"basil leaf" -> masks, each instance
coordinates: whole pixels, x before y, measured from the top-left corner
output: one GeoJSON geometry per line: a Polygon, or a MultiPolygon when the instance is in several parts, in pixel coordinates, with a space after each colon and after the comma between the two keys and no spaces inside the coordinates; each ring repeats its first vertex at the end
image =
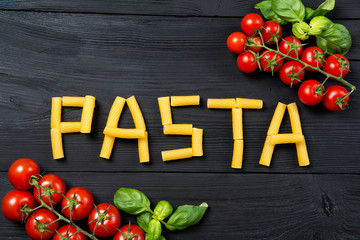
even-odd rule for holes
{"type": "Polygon", "coordinates": [[[308,14],[307,13],[304,21],[307,21],[313,18],[314,17],[319,16],[323,16],[327,13],[333,10],[335,5],[335,0],[326,0],[321,4],[319,5],[317,9],[312,11],[312,12],[308,14]]]}
{"type": "Polygon", "coordinates": [[[159,239],[160,240],[166,240],[164,236],[163,238],[162,234],[159,239]]]}
{"type": "Polygon", "coordinates": [[[311,19],[312,16],[314,11],[313,9],[309,7],[305,7],[305,17],[303,21],[307,21],[311,19]]]}
{"type": "Polygon", "coordinates": [[[334,23],[329,19],[327,17],[321,16],[317,16],[313,18],[312,19],[309,24],[310,28],[308,32],[310,36],[311,35],[312,35],[316,36],[321,34],[324,30],[330,29],[334,23]]]}
{"type": "Polygon", "coordinates": [[[154,214],[156,215],[157,219],[162,220],[168,217],[172,214],[173,210],[173,208],[169,202],[164,200],[158,203],[154,210],[154,214]]]}
{"type": "Polygon", "coordinates": [[[136,215],[137,215],[146,211],[151,211],[150,206],[150,202],[146,195],[140,191],[135,189],[121,188],[116,191],[116,192],[114,196],[114,203],[118,209],[119,209],[129,214],[136,215]]]}
{"type": "Polygon", "coordinates": [[[148,227],[148,232],[147,232],[145,240],[159,240],[161,236],[162,228],[161,229],[161,224],[158,220],[154,219],[152,219],[149,224],[148,227]]]}
{"type": "Polygon", "coordinates": [[[208,207],[208,204],[204,202],[200,206],[186,205],[185,205],[178,207],[171,217],[169,219],[166,225],[165,224],[166,228],[172,231],[177,230],[182,230],[199,222],[202,218],[206,211],[208,207]]]}
{"type": "Polygon", "coordinates": [[[300,22],[304,19],[305,15],[305,7],[301,1],[302,0],[275,0],[277,1],[272,1],[272,10],[283,20],[287,22],[300,22]]]}
{"type": "Polygon", "coordinates": [[[322,49],[323,51],[327,51],[328,54],[333,54],[338,53],[344,55],[348,52],[352,44],[352,41],[351,36],[349,32],[346,28],[345,26],[335,23],[337,24],[332,25],[332,27],[327,30],[323,31],[321,34],[316,37],[316,42],[318,47],[322,49]]]}
{"type": "Polygon", "coordinates": [[[142,228],[146,233],[148,230],[148,226],[150,222],[153,218],[152,219],[152,214],[149,212],[145,212],[143,213],[137,217],[137,223],[141,229],[142,228]]]}
{"type": "Polygon", "coordinates": [[[277,15],[275,13],[272,9],[272,0],[265,0],[255,5],[256,10],[257,9],[260,9],[261,12],[265,19],[266,18],[268,20],[272,20],[282,25],[287,23],[284,21],[277,15]]]}

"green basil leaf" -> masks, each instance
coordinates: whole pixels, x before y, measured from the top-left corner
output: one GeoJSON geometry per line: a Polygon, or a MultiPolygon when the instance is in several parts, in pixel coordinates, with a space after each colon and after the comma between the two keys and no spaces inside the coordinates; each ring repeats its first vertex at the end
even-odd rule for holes
{"type": "Polygon", "coordinates": [[[282,25],[287,23],[284,21],[277,15],[275,13],[272,9],[272,0],[265,0],[255,5],[256,10],[257,9],[260,9],[261,12],[265,19],[266,18],[268,20],[272,20],[277,22],[282,25]]]}
{"type": "Polygon", "coordinates": [[[305,20],[303,21],[307,21],[313,18],[314,17],[319,16],[323,16],[327,13],[333,10],[335,5],[335,0],[326,0],[321,4],[319,5],[317,9],[312,11],[311,14],[306,14],[305,20]]]}
{"type": "Polygon", "coordinates": [[[166,240],[164,236],[163,238],[162,234],[159,239],[160,240],[166,240]]]}
{"type": "Polygon", "coordinates": [[[309,24],[310,28],[309,32],[308,30],[309,35],[313,35],[315,36],[319,35],[324,31],[331,28],[334,23],[329,19],[323,16],[316,16],[311,20],[309,24]]]}
{"type": "Polygon", "coordinates": [[[148,232],[147,232],[145,240],[159,240],[161,236],[162,228],[161,229],[161,224],[158,220],[154,219],[152,219],[149,224],[148,227],[148,232]]]}
{"type": "Polygon", "coordinates": [[[302,0],[275,0],[277,1],[272,1],[272,10],[283,20],[287,22],[302,22],[305,16],[305,7],[301,1],[302,0]]]}
{"type": "Polygon", "coordinates": [[[121,188],[117,190],[114,196],[114,203],[118,209],[119,209],[129,214],[136,215],[147,211],[151,211],[150,206],[150,202],[146,195],[140,191],[135,189],[121,188]]]}
{"type": "Polygon", "coordinates": [[[173,210],[173,208],[169,202],[164,200],[158,203],[154,210],[154,214],[156,215],[157,219],[162,220],[168,217],[172,214],[173,210]]]}
{"type": "Polygon", "coordinates": [[[148,226],[150,222],[153,218],[152,219],[152,214],[149,212],[145,212],[141,214],[142,215],[137,216],[137,223],[141,229],[142,228],[146,233],[148,230],[148,226]]]}
{"type": "Polygon", "coordinates": [[[305,40],[309,38],[309,37],[308,33],[310,29],[309,25],[305,22],[301,22],[297,23],[293,23],[292,27],[292,31],[295,37],[299,38],[301,40],[305,40]]]}
{"type": "Polygon", "coordinates": [[[346,28],[346,27],[340,24],[335,23],[332,27],[324,31],[319,35],[316,38],[316,42],[318,47],[322,49],[323,51],[327,51],[328,54],[336,54],[336,53],[344,55],[348,52],[352,44],[352,41],[351,36],[349,32],[346,28]]]}
{"type": "Polygon", "coordinates": [[[190,226],[194,225],[200,221],[205,213],[208,207],[208,204],[204,202],[200,206],[186,205],[185,205],[178,207],[171,217],[169,219],[166,225],[165,224],[166,228],[172,231],[177,230],[182,230],[190,226]]]}
{"type": "Polygon", "coordinates": [[[307,21],[311,19],[312,16],[314,11],[313,9],[309,7],[305,7],[305,17],[303,21],[307,21]]]}

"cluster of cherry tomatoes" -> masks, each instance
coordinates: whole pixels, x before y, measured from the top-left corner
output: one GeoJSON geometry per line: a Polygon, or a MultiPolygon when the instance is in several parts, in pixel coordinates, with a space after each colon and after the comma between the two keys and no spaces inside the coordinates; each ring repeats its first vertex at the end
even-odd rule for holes
{"type": "Polygon", "coordinates": [[[286,85],[293,86],[301,82],[298,92],[298,96],[301,102],[310,106],[318,104],[322,101],[325,108],[331,111],[337,111],[343,109],[346,105],[349,99],[347,90],[343,87],[339,85],[332,85],[325,89],[323,85],[319,81],[311,79],[304,81],[305,71],[314,71],[318,70],[324,73],[329,77],[344,78],[349,71],[350,67],[348,59],[345,56],[338,54],[329,55],[325,61],[325,53],[319,47],[311,46],[303,49],[304,44],[300,40],[293,36],[288,36],[282,39],[282,28],[279,23],[272,21],[268,21],[264,23],[261,16],[254,13],[250,13],[244,17],[240,24],[243,32],[235,32],[229,35],[227,42],[228,49],[232,52],[239,54],[237,61],[237,65],[242,72],[248,73],[255,72],[259,67],[261,71],[273,73],[279,71],[280,78],[286,85]],[[277,49],[270,48],[266,45],[273,45],[276,43],[277,49]]]}
{"type": "Polygon", "coordinates": [[[92,194],[87,189],[80,187],[74,187],[66,192],[66,186],[62,178],[54,174],[40,175],[40,168],[36,162],[27,158],[22,158],[15,161],[10,167],[8,173],[9,182],[17,189],[7,193],[2,200],[1,207],[2,212],[6,218],[12,221],[22,221],[26,220],[26,231],[29,237],[34,240],[44,240],[48,239],[59,240],[86,240],[85,232],[75,225],[67,223],[59,228],[59,221],[66,218],[72,221],[88,218],[88,226],[91,232],[98,237],[109,237],[114,235],[113,240],[123,240],[128,239],[145,240],[145,235],[141,228],[133,224],[125,225],[119,229],[121,222],[121,217],[119,212],[115,206],[107,203],[103,203],[94,207],[94,200],[92,194]],[[62,217],[53,207],[57,205],[61,205],[62,217]],[[33,188],[32,192],[28,191],[33,188]]]}

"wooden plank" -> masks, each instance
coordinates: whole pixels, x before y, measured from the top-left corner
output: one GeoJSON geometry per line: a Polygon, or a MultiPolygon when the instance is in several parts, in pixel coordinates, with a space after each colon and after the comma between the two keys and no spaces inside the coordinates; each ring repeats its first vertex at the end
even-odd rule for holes
{"type": "MultiPolygon", "coordinates": [[[[144,192],[150,199],[153,208],[158,201],[166,199],[175,207],[185,204],[199,204],[206,200],[210,207],[204,218],[199,224],[184,231],[165,232],[165,237],[172,240],[181,239],[356,239],[360,234],[358,226],[360,210],[360,200],[359,196],[360,186],[360,175],[328,175],[286,174],[277,175],[261,174],[248,174],[244,175],[226,174],[144,173],[111,173],[101,174],[70,172],[58,174],[67,182],[67,187],[80,186],[87,188],[93,193],[96,203],[112,202],[114,192],[120,187],[136,188],[144,192]]],[[[26,234],[22,226],[7,220],[1,214],[0,218],[1,224],[2,239],[18,239],[25,238],[26,234]]],[[[0,193],[3,197],[11,188],[5,173],[0,173],[0,193]]],[[[127,222],[128,216],[123,213],[122,217],[123,225],[127,222]]],[[[51,174],[53,169],[43,169],[51,174]]]]}
{"type": "MultiPolygon", "coordinates": [[[[47,11],[72,12],[114,13],[119,14],[136,14],[159,15],[194,16],[212,16],[241,17],[251,12],[260,12],[254,9],[254,5],[261,0],[226,1],[218,0],[177,0],[165,1],[147,0],[137,1],[125,0],[121,1],[111,0],[106,1],[96,0],[87,1],[85,0],[67,0],[59,1],[37,0],[3,0],[0,4],[0,9],[5,10],[24,10],[47,11]]],[[[358,12],[360,9],[360,3],[352,0],[343,0],[337,2],[335,9],[327,15],[332,18],[358,18],[358,12]]],[[[303,0],[304,5],[315,8],[323,2],[323,0],[303,0]]]]}
{"type": "MultiPolygon", "coordinates": [[[[247,74],[240,73],[236,65],[236,57],[227,50],[225,42],[228,33],[236,29],[236,21],[232,19],[215,19],[203,18],[195,19],[129,16],[110,16],[43,13],[0,12],[0,27],[2,34],[0,38],[1,57],[0,62],[1,85],[0,92],[0,152],[7,157],[0,162],[0,169],[6,169],[16,158],[27,157],[35,159],[43,166],[61,171],[73,170],[88,171],[95,169],[102,171],[134,171],[245,172],[358,173],[360,169],[358,158],[360,133],[359,117],[360,99],[359,94],[351,95],[351,109],[340,113],[331,113],[320,107],[306,107],[297,100],[296,90],[284,86],[278,78],[265,73],[247,74]],[[128,97],[136,94],[149,130],[151,163],[139,165],[135,140],[117,140],[112,159],[108,161],[99,158],[105,124],[110,107],[116,96],[128,97]],[[64,135],[64,147],[67,158],[63,161],[52,160],[49,134],[50,106],[51,97],[69,95],[82,96],[88,94],[97,98],[92,135],[70,134],[64,135]],[[262,167],[258,163],[265,137],[275,106],[280,101],[285,103],[298,102],[305,136],[307,141],[311,163],[311,167],[301,168],[297,166],[295,147],[291,145],[277,146],[271,168],[262,167]],[[191,146],[189,137],[163,135],[156,97],[172,95],[187,95],[200,94],[202,106],[177,108],[173,110],[175,123],[190,123],[205,130],[204,141],[205,157],[166,163],[161,162],[160,151],[191,146]],[[230,170],[232,149],[231,112],[226,110],[210,110],[206,108],[206,98],[217,98],[231,97],[259,98],[264,100],[264,110],[244,110],[244,127],[245,149],[243,170],[230,170]]],[[[80,121],[80,109],[65,109],[63,121],[80,121]]],[[[359,61],[351,61],[353,71],[347,79],[359,86],[359,61]]],[[[119,124],[124,127],[134,126],[127,109],[119,124]]],[[[357,21],[346,21],[358,36],[357,21]]],[[[290,132],[290,125],[286,119],[283,128],[284,132],[290,132]]],[[[359,54],[355,47],[350,56],[358,59],[359,54]]],[[[318,79],[319,75],[310,75],[318,79]]]]}

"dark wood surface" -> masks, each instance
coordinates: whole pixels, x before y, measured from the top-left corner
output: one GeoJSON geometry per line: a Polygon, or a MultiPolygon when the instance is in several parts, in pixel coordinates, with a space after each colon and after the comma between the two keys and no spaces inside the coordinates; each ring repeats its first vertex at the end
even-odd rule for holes
{"type": "MultiPolygon", "coordinates": [[[[183,231],[164,233],[168,239],[360,239],[360,160],[360,99],[358,91],[350,97],[351,109],[333,114],[320,107],[307,107],[298,102],[296,90],[287,87],[276,77],[261,73],[247,75],[238,71],[236,64],[236,57],[227,50],[225,42],[229,33],[240,30],[241,16],[253,11],[253,5],[258,1],[85,1],[81,0],[65,1],[5,1],[0,1],[0,152],[2,156],[0,163],[0,193],[2,198],[12,188],[7,179],[7,169],[14,160],[26,156],[37,161],[44,172],[60,174],[69,186],[84,186],[93,192],[97,203],[112,202],[112,196],[119,187],[134,187],[146,193],[154,204],[164,198],[175,205],[208,203],[210,207],[204,218],[198,225],[183,231]],[[149,131],[151,163],[139,165],[136,140],[117,140],[111,160],[104,160],[98,157],[103,139],[103,131],[111,104],[116,96],[128,97],[135,94],[141,108],[149,131]],[[66,160],[52,160],[49,131],[51,97],[69,95],[82,96],[88,94],[97,97],[92,134],[68,134],[63,137],[66,160]],[[311,162],[309,167],[298,168],[295,147],[291,144],[276,147],[270,169],[258,164],[265,137],[275,106],[280,101],[284,103],[297,102],[311,162]],[[156,97],[175,95],[186,95],[200,94],[202,106],[177,108],[172,111],[176,123],[191,123],[204,130],[204,157],[162,163],[160,151],[190,146],[190,137],[163,136],[156,97]],[[231,113],[227,110],[211,110],[206,108],[206,99],[219,97],[242,97],[264,99],[263,110],[248,110],[244,112],[244,131],[245,145],[243,170],[230,169],[232,146],[231,113]]],[[[348,28],[353,38],[353,46],[348,55],[352,71],[346,78],[358,87],[360,78],[359,17],[360,5],[356,0],[337,1],[336,10],[329,15],[348,28]]],[[[20,224],[10,222],[0,215],[0,239],[26,239],[26,233],[20,224]]],[[[64,109],[63,121],[79,121],[80,109],[64,109]]],[[[126,108],[119,124],[125,128],[134,125],[126,108]]],[[[287,117],[281,128],[282,133],[291,131],[287,117]]],[[[303,1],[313,8],[322,1],[303,1]]],[[[123,213],[123,222],[129,218],[123,213]]],[[[320,78],[319,74],[307,77],[320,78]]]]}

